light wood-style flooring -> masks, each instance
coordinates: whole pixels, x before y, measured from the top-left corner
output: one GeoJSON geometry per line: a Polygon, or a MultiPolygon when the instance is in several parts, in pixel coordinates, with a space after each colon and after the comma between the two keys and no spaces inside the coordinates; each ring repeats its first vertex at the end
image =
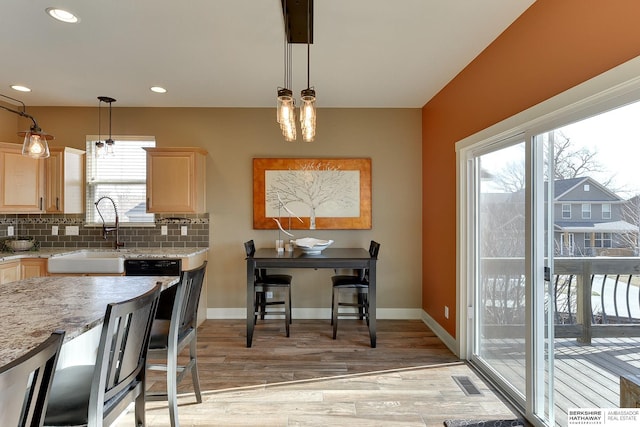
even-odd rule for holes
{"type": "MultiPolygon", "coordinates": [[[[378,348],[370,348],[366,324],[357,320],[340,320],[337,340],[331,339],[331,327],[328,320],[293,320],[290,338],[285,338],[283,320],[258,321],[252,348],[246,348],[245,322],[241,320],[206,320],[198,330],[198,358],[203,404],[195,404],[190,379],[185,379],[180,387],[179,418],[182,426],[442,426],[445,419],[475,419],[518,418],[514,413],[469,366],[457,359],[421,320],[378,320],[378,348]],[[480,395],[466,395],[454,380],[452,376],[467,376],[480,391],[480,395]]],[[[170,426],[166,402],[148,402],[147,407],[147,426],[170,426]]],[[[153,373],[149,379],[149,388],[162,389],[165,383],[159,373],[153,373]]],[[[133,425],[133,418],[128,413],[115,424],[119,427],[133,425]]]]}

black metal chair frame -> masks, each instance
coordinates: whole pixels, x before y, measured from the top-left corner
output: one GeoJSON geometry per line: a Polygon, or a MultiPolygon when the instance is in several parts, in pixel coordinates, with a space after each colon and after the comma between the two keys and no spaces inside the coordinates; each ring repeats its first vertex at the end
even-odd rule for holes
{"type": "Polygon", "coordinates": [[[147,360],[147,369],[165,371],[167,376],[167,392],[147,392],[147,401],[167,400],[169,409],[171,425],[178,426],[177,387],[187,373],[191,372],[193,385],[197,403],[202,403],[197,363],[197,321],[198,307],[206,270],[207,262],[205,261],[200,267],[182,272],[180,282],[177,287],[170,320],[156,319],[153,326],[147,360]],[[189,362],[183,366],[178,365],[178,355],[189,344],[189,362]],[[156,363],[157,359],[166,359],[166,364],[156,363]]]}
{"type": "MultiPolygon", "coordinates": [[[[332,292],[331,323],[333,327],[333,339],[337,338],[338,317],[357,317],[361,320],[365,320],[369,325],[369,302],[368,298],[369,282],[369,272],[367,268],[361,270],[357,270],[357,274],[349,275],[336,275],[332,276],[332,292]],[[354,290],[357,294],[357,302],[340,302],[340,291],[345,289],[354,290]],[[357,308],[357,312],[353,313],[349,312],[340,312],[340,306],[353,307],[357,308]]],[[[370,243],[369,252],[371,258],[377,259],[380,246],[380,244],[372,240],[370,243]]]]}
{"type": "MultiPolygon", "coordinates": [[[[267,274],[267,269],[256,269],[254,283],[254,323],[256,323],[259,315],[261,320],[267,315],[284,315],[286,336],[290,337],[290,324],[292,323],[291,308],[291,288],[292,276],[284,274],[267,274]],[[266,297],[266,293],[275,290],[284,290],[284,300],[268,301],[266,297]],[[283,311],[267,311],[267,306],[284,305],[283,311]]],[[[252,258],[255,252],[255,245],[253,239],[244,243],[247,258],[252,258]]]]}
{"type": "Polygon", "coordinates": [[[89,427],[110,425],[124,412],[131,403],[135,403],[135,426],[145,425],[145,410],[146,360],[152,321],[155,315],[161,287],[157,286],[144,294],[126,301],[108,304],[101,333],[95,365],[70,366],[57,371],[54,379],[45,420],[45,425],[77,425],[86,422],[73,417],[85,418],[89,427]],[[74,402],[70,402],[68,391],[75,395],[74,402]],[[88,391],[88,397],[84,396],[84,391],[88,391]],[[59,382],[60,388],[56,387],[59,382]],[[60,395],[56,396],[58,390],[60,395]]]}
{"type": "Polygon", "coordinates": [[[5,365],[0,368],[0,426],[41,427],[44,421],[44,413],[46,409],[53,377],[65,332],[61,331],[55,331],[46,340],[24,355],[5,365]]]}

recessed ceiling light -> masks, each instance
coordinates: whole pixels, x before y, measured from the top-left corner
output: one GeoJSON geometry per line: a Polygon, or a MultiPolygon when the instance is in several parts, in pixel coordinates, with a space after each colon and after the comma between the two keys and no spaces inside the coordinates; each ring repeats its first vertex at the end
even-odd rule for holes
{"type": "Polygon", "coordinates": [[[31,92],[31,89],[25,86],[19,85],[11,85],[11,88],[17,91],[24,92],[31,92]]]}
{"type": "Polygon", "coordinates": [[[59,21],[67,23],[75,23],[79,22],[79,18],[72,13],[65,10],[51,7],[46,9],[47,14],[53,18],[59,21]]]}
{"type": "Polygon", "coordinates": [[[150,88],[150,90],[156,93],[165,93],[168,91],[164,88],[159,86],[154,86],[150,88]]]}

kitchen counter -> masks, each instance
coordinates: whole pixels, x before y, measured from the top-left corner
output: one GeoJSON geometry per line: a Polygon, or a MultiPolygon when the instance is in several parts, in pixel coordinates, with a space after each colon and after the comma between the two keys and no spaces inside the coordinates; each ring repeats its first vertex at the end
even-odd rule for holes
{"type": "MultiPolygon", "coordinates": [[[[186,248],[137,248],[112,250],[122,255],[126,259],[131,259],[140,258],[149,259],[156,258],[160,259],[165,258],[187,258],[205,254],[209,248],[184,247],[186,248]]],[[[12,252],[0,252],[0,262],[5,261],[27,258],[48,258],[61,255],[65,255],[81,251],[98,251],[102,252],[109,251],[109,249],[99,248],[42,248],[36,251],[12,252]]]]}
{"type": "Polygon", "coordinates": [[[147,277],[103,276],[93,277],[73,277],[58,276],[34,278],[12,282],[0,286],[0,367],[27,352],[42,342],[56,329],[65,330],[65,344],[102,323],[107,304],[126,300],[142,294],[159,284],[164,289],[177,283],[179,278],[163,276],[147,277]]]}

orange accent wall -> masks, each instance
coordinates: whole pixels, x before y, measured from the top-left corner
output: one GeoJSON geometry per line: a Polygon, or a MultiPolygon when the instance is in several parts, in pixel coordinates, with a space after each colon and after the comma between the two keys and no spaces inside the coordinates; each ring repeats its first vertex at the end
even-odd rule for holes
{"type": "Polygon", "coordinates": [[[538,0],[430,101],[422,108],[423,178],[423,255],[422,308],[452,336],[456,335],[456,177],[455,142],[518,113],[629,60],[640,55],[640,0],[538,0]],[[449,320],[444,318],[444,305],[450,308],[449,320]]]}

